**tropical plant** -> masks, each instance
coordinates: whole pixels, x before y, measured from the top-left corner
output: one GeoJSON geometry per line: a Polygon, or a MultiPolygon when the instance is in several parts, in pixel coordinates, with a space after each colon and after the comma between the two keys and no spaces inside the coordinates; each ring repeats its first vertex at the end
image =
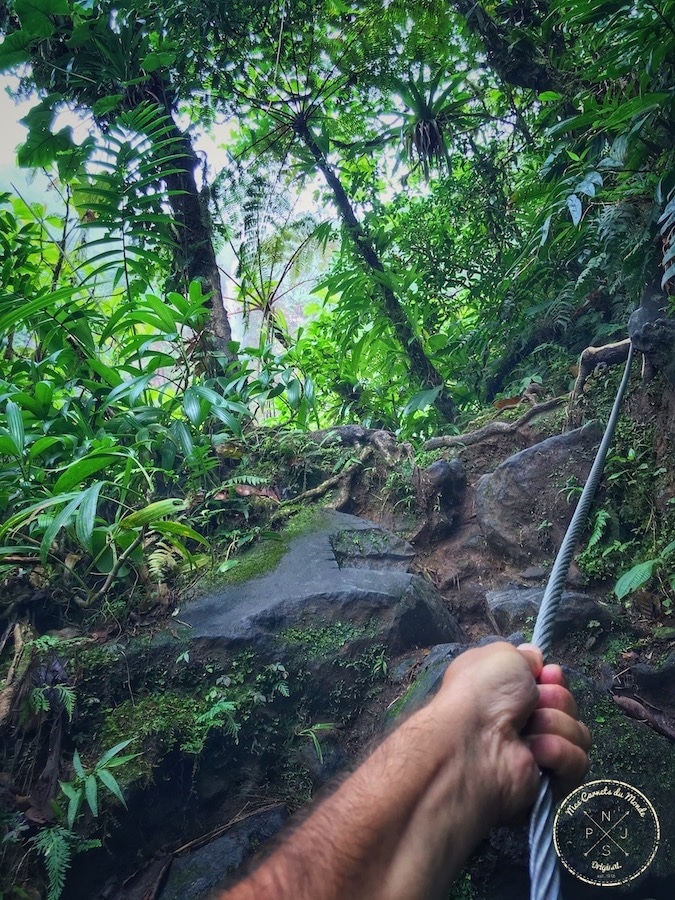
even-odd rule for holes
{"type": "MultiPolygon", "coordinates": [[[[618,579],[613,590],[618,600],[623,600],[630,594],[647,584],[655,574],[660,574],[660,570],[666,565],[668,558],[675,549],[675,541],[672,541],[654,557],[635,564],[618,579]]],[[[675,591],[675,574],[669,578],[669,587],[675,591]]]]}
{"type": "Polygon", "coordinates": [[[85,800],[93,818],[97,818],[99,814],[99,785],[105,787],[126,809],[126,803],[118,782],[110,770],[125,765],[139,754],[118,755],[132,742],[131,738],[119,743],[105,752],[93,767],[87,770],[83,765],[78,750],[74,752],[72,761],[74,776],[72,780],[59,782],[62,791],[68,801],[67,811],[65,816],[68,829],[72,831],[85,800]]]}

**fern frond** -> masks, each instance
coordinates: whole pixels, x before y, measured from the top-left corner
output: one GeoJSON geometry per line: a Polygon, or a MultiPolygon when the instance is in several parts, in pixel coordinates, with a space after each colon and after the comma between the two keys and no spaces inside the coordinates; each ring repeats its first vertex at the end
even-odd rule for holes
{"type": "Polygon", "coordinates": [[[42,858],[48,875],[48,891],[47,900],[59,900],[63,891],[66,875],[71,863],[72,852],[70,832],[62,826],[57,825],[41,829],[38,834],[33,840],[36,849],[42,858]]]}
{"type": "Polygon", "coordinates": [[[169,573],[175,571],[179,563],[176,558],[175,551],[170,545],[163,541],[159,541],[154,547],[152,551],[147,558],[147,564],[149,573],[153,580],[159,582],[164,580],[169,573]]]}
{"type": "Polygon", "coordinates": [[[593,526],[593,530],[589,539],[586,549],[591,549],[599,543],[605,532],[607,525],[611,520],[611,513],[604,509],[600,509],[596,514],[593,526]]]}
{"type": "Polygon", "coordinates": [[[224,482],[220,489],[242,485],[255,486],[266,485],[269,483],[269,479],[265,477],[245,473],[233,477],[224,482]]]}

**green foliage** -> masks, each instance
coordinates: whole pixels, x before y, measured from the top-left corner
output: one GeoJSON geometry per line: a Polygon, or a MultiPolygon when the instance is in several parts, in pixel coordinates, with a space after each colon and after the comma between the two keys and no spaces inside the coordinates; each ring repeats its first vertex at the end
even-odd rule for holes
{"type": "Polygon", "coordinates": [[[335,652],[348,643],[361,637],[374,635],[374,626],[367,625],[363,626],[336,622],[323,627],[312,626],[294,627],[285,630],[281,635],[282,639],[289,644],[301,646],[308,659],[315,659],[335,652]]]}
{"type": "Polygon", "coordinates": [[[72,721],[75,709],[76,695],[74,688],[69,685],[56,685],[54,686],[45,686],[33,688],[29,695],[29,705],[33,712],[38,713],[45,713],[50,711],[55,703],[63,708],[69,721],[72,721]]]}
{"type": "Polygon", "coordinates": [[[53,827],[41,829],[35,840],[35,846],[39,854],[43,857],[49,880],[48,900],[58,900],[61,896],[65,882],[65,877],[71,861],[71,855],[70,832],[61,826],[53,826],[53,827]]]}
{"type": "Polygon", "coordinates": [[[289,698],[288,671],[280,662],[259,666],[250,654],[243,654],[240,658],[232,660],[226,674],[214,675],[214,666],[203,666],[186,658],[179,660],[184,667],[183,679],[190,684],[191,673],[199,672],[197,687],[189,691],[183,686],[151,693],[132,702],[127,701],[111,709],[106,717],[104,729],[105,740],[115,740],[120,733],[133,733],[135,744],[143,750],[126,770],[131,778],[150,779],[154,765],[162,755],[176,747],[190,756],[199,757],[209,739],[218,736],[229,746],[238,745],[243,726],[257,718],[258,711],[273,704],[278,697],[289,698]]]}
{"type": "MultiPolygon", "coordinates": [[[[649,582],[655,573],[666,564],[668,558],[675,549],[675,541],[671,541],[656,557],[636,564],[619,578],[614,587],[614,592],[618,600],[622,600],[631,593],[649,582]]],[[[671,589],[675,590],[675,575],[670,578],[671,589]]]]}
{"type": "Polygon", "coordinates": [[[62,791],[68,801],[66,816],[68,829],[72,831],[81,809],[82,805],[85,800],[92,815],[96,818],[99,814],[98,789],[101,784],[126,808],[126,803],[117,780],[110,770],[126,764],[135,758],[138,754],[117,755],[132,742],[131,738],[117,744],[103,754],[92,770],[86,770],[81,761],[79,752],[75,750],[72,763],[75,774],[72,780],[59,782],[62,791]]]}
{"type": "Polygon", "coordinates": [[[311,743],[316,754],[318,761],[322,766],[324,760],[322,747],[319,738],[319,734],[323,732],[328,732],[334,729],[334,723],[315,723],[315,724],[297,731],[298,737],[303,737],[308,739],[311,743]]]}
{"type": "Polygon", "coordinates": [[[101,846],[101,842],[97,840],[83,840],[61,825],[55,825],[40,829],[38,833],[32,840],[34,847],[42,859],[48,875],[48,885],[47,900],[58,900],[62,896],[66,875],[71,863],[73,855],[91,849],[101,846]]]}
{"type": "MultiPolygon", "coordinates": [[[[447,394],[466,421],[499,394],[519,393],[534,375],[550,395],[569,391],[569,365],[584,347],[620,338],[645,281],[658,276],[670,293],[675,278],[674,3],[630,5],[552,0],[543,14],[537,4],[487,4],[469,13],[436,1],[315,6],[290,1],[279,11],[261,0],[198,4],[190,10],[67,0],[18,0],[0,12],[0,70],[20,72],[20,94],[35,97],[17,160],[22,167],[48,170],[51,188],[44,203],[30,203],[14,193],[0,194],[0,611],[9,620],[28,614],[40,629],[91,616],[126,618],[164,581],[214,564],[232,581],[272,569],[285,550],[291,531],[277,538],[241,488],[305,487],[319,470],[318,453],[285,432],[355,421],[414,441],[458,428],[447,412],[447,394]],[[228,167],[212,172],[177,123],[179,110],[198,132],[226,118],[228,167]],[[260,333],[238,345],[218,318],[222,278],[250,322],[261,317],[260,333]],[[256,469],[262,430],[278,450],[279,463],[256,469]],[[67,107],[87,116],[87,138],[58,119],[67,107]],[[15,588],[28,576],[46,598],[40,606],[15,588]],[[298,329],[286,314],[289,297],[310,316],[298,329]]],[[[673,523],[654,498],[668,476],[659,469],[648,428],[618,437],[579,563],[588,575],[615,582],[617,597],[667,574],[673,523]]],[[[264,670],[250,679],[204,685],[196,699],[177,691],[120,706],[142,741],[201,750],[210,734],[239,739],[250,715],[289,692],[285,672],[264,670]]],[[[338,622],[326,628],[292,629],[285,637],[311,659],[318,659],[371,630],[338,622]]],[[[115,780],[101,760],[68,783],[69,818],[97,810],[100,784],[115,795],[115,780]]],[[[72,687],[34,688],[28,702],[36,713],[74,712],[72,687]]],[[[388,674],[383,648],[369,648],[349,672],[363,681],[388,674]]],[[[383,489],[409,506],[414,496],[405,460],[383,489]]],[[[56,892],[65,854],[56,829],[40,852],[62,862],[49,871],[56,892]]],[[[348,677],[335,683],[336,701],[359,693],[348,677]]],[[[340,449],[332,460],[336,472],[349,463],[352,449],[340,449]]],[[[127,733],[112,715],[113,745],[127,733]]],[[[183,654],[180,665],[188,674],[195,662],[183,654]]],[[[35,653],[55,650],[44,637],[35,653]]]]}

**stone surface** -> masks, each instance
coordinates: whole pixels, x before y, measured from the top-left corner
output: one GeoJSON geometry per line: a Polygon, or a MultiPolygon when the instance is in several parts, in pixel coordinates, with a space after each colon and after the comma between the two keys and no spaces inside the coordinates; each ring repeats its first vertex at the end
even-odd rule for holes
{"type": "Polygon", "coordinates": [[[450,460],[441,458],[432,463],[425,469],[417,469],[414,478],[418,512],[420,519],[419,523],[411,538],[414,542],[438,540],[452,531],[457,522],[466,487],[467,480],[462,461],[458,458],[450,460]]]}
{"type": "Polygon", "coordinates": [[[190,641],[229,651],[244,643],[258,651],[273,650],[283,658],[284,634],[288,629],[319,628],[341,623],[366,630],[372,640],[384,644],[391,653],[403,652],[407,648],[463,639],[462,632],[435,589],[423,579],[396,568],[363,568],[366,562],[375,558],[371,548],[377,543],[394,549],[400,561],[408,557],[404,543],[370,522],[337,512],[323,511],[310,531],[294,539],[276,570],[262,577],[220,589],[195,601],[181,613],[181,619],[190,626],[190,641]],[[344,551],[349,545],[356,549],[350,555],[344,551]],[[358,566],[349,565],[350,561],[358,560],[358,566]]]}
{"type": "Polygon", "coordinates": [[[534,563],[551,557],[558,548],[574,510],[574,503],[567,502],[563,485],[573,476],[578,484],[585,482],[603,431],[599,423],[590,423],[584,427],[562,435],[556,435],[514,455],[498,466],[494,472],[481,477],[476,487],[476,512],[478,521],[488,545],[497,552],[519,563],[534,563]]]}
{"type": "MultiPolygon", "coordinates": [[[[352,527],[338,531],[329,538],[339,568],[354,568],[385,569],[407,571],[415,555],[415,551],[410,543],[388,531],[376,526],[366,529],[360,527],[361,520],[357,520],[359,524],[358,530],[352,527]]],[[[357,518],[348,516],[348,520],[357,518]]]]}
{"type": "Polygon", "coordinates": [[[284,806],[278,806],[273,809],[257,813],[234,825],[224,835],[197,849],[180,856],[173,861],[167,883],[159,896],[159,900],[197,900],[206,896],[208,892],[238,869],[259,847],[263,842],[273,836],[289,816],[284,806]]]}
{"type": "Polygon", "coordinates": [[[628,333],[635,349],[643,353],[652,369],[661,371],[671,387],[675,387],[675,319],[670,315],[671,309],[668,296],[660,289],[660,277],[654,283],[646,287],[639,307],[631,314],[628,324],[628,333]]]}
{"type": "MultiPolygon", "coordinates": [[[[498,633],[509,634],[519,629],[533,626],[544,595],[544,588],[527,588],[512,586],[501,590],[487,591],[486,596],[486,609],[488,617],[498,633]]],[[[613,619],[611,609],[584,593],[566,590],[562,595],[555,622],[553,634],[554,639],[560,639],[570,632],[585,628],[591,620],[607,626],[613,619]]]]}

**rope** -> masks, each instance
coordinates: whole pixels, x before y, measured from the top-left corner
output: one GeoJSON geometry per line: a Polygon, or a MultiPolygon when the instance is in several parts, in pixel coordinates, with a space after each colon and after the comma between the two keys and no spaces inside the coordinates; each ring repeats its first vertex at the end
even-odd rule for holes
{"type": "MultiPolygon", "coordinates": [[[[608,450],[612,440],[629,376],[634,346],[630,344],[624,372],[602,440],[586,483],[553,565],[537,617],[531,643],[539,647],[545,659],[550,649],[553,629],[563,589],[576,543],[585,524],[595,491],[602,475],[608,450]]],[[[557,858],[553,842],[553,802],[549,775],[542,773],[539,793],[531,815],[529,832],[530,854],[530,879],[531,883],[530,900],[560,900],[560,876],[557,858]]]]}

